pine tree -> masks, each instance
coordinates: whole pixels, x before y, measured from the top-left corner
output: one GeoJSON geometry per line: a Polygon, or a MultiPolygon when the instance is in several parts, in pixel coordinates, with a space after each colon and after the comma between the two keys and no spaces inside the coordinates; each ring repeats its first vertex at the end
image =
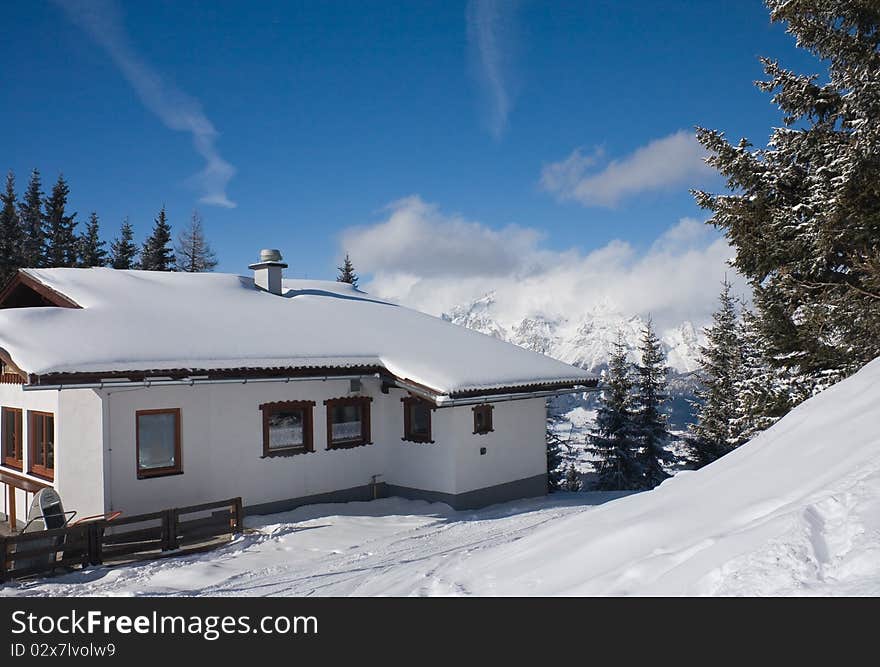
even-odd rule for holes
{"type": "Polygon", "coordinates": [[[343,265],[344,266],[338,267],[339,273],[337,280],[339,282],[343,282],[351,284],[355,288],[357,287],[359,278],[356,273],[348,253],[346,253],[343,265]]]}
{"type": "Polygon", "coordinates": [[[631,395],[632,383],[622,335],[620,333],[613,348],[600,397],[595,426],[589,437],[592,448],[599,458],[596,465],[597,479],[597,488],[604,490],[628,490],[642,488],[643,471],[638,459],[638,443],[632,408],[631,395]]]}
{"type": "Polygon", "coordinates": [[[176,266],[178,271],[191,272],[208,272],[213,270],[217,264],[216,256],[205,238],[201,218],[197,211],[193,211],[189,226],[178,234],[176,249],[176,266]]]}
{"type": "Polygon", "coordinates": [[[565,470],[565,476],[563,484],[563,488],[567,491],[572,492],[578,492],[583,488],[577,468],[573,462],[569,462],[565,470]]]}
{"type": "Polygon", "coordinates": [[[697,393],[697,422],[692,428],[693,455],[698,465],[706,465],[729,451],[737,443],[731,424],[736,414],[735,381],[739,377],[742,352],[738,334],[738,319],[735,301],[730,292],[731,284],[725,278],[719,298],[719,308],[713,315],[713,324],[705,330],[708,345],[701,347],[702,386],[697,393]]]}
{"type": "Polygon", "coordinates": [[[99,220],[96,213],[92,212],[84,234],[79,239],[79,260],[78,265],[85,268],[106,266],[108,253],[105,248],[106,244],[100,237],[99,220]]]}
{"type": "Polygon", "coordinates": [[[26,191],[19,206],[19,218],[22,230],[21,260],[23,267],[37,268],[47,266],[43,254],[42,199],[43,195],[40,172],[35,168],[32,172],[26,191]]]}
{"type": "Polygon", "coordinates": [[[65,212],[70,188],[61,174],[52,189],[50,196],[45,201],[45,211],[43,217],[43,249],[42,254],[47,267],[76,267],[78,258],[78,241],[75,231],[77,223],[75,219],[76,213],[69,215],[65,212]]]}
{"type": "Polygon", "coordinates": [[[10,170],[7,175],[5,192],[0,197],[2,204],[2,209],[0,209],[0,285],[4,284],[22,265],[22,248],[23,236],[16,206],[15,180],[14,173],[10,170]]]}
{"type": "Polygon", "coordinates": [[[120,236],[111,242],[110,257],[110,266],[115,269],[135,269],[138,250],[133,240],[134,236],[132,226],[126,217],[121,226],[120,236]]]}
{"type": "Polygon", "coordinates": [[[548,482],[548,488],[550,492],[560,490],[563,486],[564,463],[563,450],[563,441],[559,433],[558,429],[560,421],[559,417],[552,413],[548,404],[546,422],[546,447],[548,482]]]}
{"type": "Polygon", "coordinates": [[[790,374],[787,369],[774,367],[765,356],[766,343],[762,339],[756,315],[748,309],[743,308],[739,332],[741,359],[734,387],[736,403],[734,416],[731,422],[731,436],[735,445],[743,444],[771,426],[789,411],[792,405],[804,399],[803,388],[798,386],[797,379],[790,374]]]}
{"type": "Polygon", "coordinates": [[[140,268],[144,270],[159,271],[173,271],[175,267],[175,258],[173,250],[170,246],[171,240],[171,228],[167,221],[164,205],[155,221],[153,230],[142,246],[140,268]]]}
{"type": "Polygon", "coordinates": [[[639,458],[641,466],[644,471],[644,488],[654,488],[670,475],[665,472],[662,463],[672,463],[673,457],[666,449],[670,436],[667,427],[666,415],[662,411],[661,406],[668,397],[666,393],[667,377],[666,358],[650,318],[644,327],[640,344],[641,361],[637,368],[637,377],[634,389],[634,423],[641,448],[639,458]]]}
{"type": "Polygon", "coordinates": [[[880,122],[880,4],[874,0],[766,0],[773,22],[786,24],[787,32],[829,69],[822,76],[802,75],[782,68],[775,60],[762,59],[767,80],[757,84],[781,111],[783,125],[773,130],[765,148],[754,148],[746,139],[730,144],[722,132],[700,128],[696,137],[710,152],[709,162],[726,178],[730,192],[724,194],[694,193],[698,204],[713,213],[709,222],[723,230],[736,251],[735,266],[752,284],[763,353],[770,363],[797,377],[807,396],[880,355],[880,122]]]}

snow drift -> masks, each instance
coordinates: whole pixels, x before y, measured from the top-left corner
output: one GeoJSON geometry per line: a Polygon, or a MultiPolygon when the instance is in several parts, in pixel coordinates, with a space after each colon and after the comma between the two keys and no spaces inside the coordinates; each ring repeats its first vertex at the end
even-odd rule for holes
{"type": "Polygon", "coordinates": [[[490,579],[480,592],[502,594],[681,594],[801,592],[828,585],[854,577],[867,579],[872,592],[880,590],[880,370],[879,358],[851,377],[804,403],[763,434],[703,470],[680,474],[650,492],[630,496],[541,528],[517,541],[468,559],[464,577],[490,579]]]}

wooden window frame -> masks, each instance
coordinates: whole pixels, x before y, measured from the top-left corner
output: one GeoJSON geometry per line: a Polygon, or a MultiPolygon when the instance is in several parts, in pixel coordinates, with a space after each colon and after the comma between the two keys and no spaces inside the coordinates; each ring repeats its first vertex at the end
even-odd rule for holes
{"type": "Polygon", "coordinates": [[[135,418],[136,454],[135,458],[137,479],[146,479],[183,474],[182,445],[181,439],[182,417],[180,408],[161,408],[163,409],[136,410],[135,418]],[[139,418],[143,415],[154,415],[157,414],[175,414],[175,465],[162,468],[142,469],[140,465],[140,445],[139,418]]]}
{"type": "Polygon", "coordinates": [[[15,447],[18,457],[7,457],[6,452],[6,441],[2,442],[2,465],[9,468],[19,471],[23,471],[23,410],[20,408],[12,408],[3,406],[0,410],[0,419],[2,419],[2,434],[5,438],[6,430],[6,421],[11,415],[14,420],[15,440],[15,447]]]}
{"type": "Polygon", "coordinates": [[[372,397],[366,396],[354,396],[328,399],[323,402],[326,407],[326,450],[341,449],[347,449],[372,444],[371,437],[371,407],[372,397]],[[332,437],[332,422],[331,418],[333,408],[341,405],[359,405],[361,409],[361,438],[356,441],[345,441],[334,443],[332,437]]]}
{"type": "Polygon", "coordinates": [[[262,412],[263,434],[263,449],[262,458],[297,455],[314,452],[314,421],[313,416],[315,401],[278,401],[259,405],[262,412]],[[303,410],[303,445],[280,448],[269,448],[269,418],[275,412],[292,411],[295,410],[303,410]]]}
{"type": "Polygon", "coordinates": [[[404,434],[401,440],[410,442],[421,443],[434,443],[433,434],[432,414],[436,407],[433,403],[419,397],[409,396],[409,397],[400,398],[404,408],[404,434]],[[411,431],[412,427],[411,408],[416,405],[424,405],[429,408],[428,417],[428,431],[427,436],[416,434],[411,431]]]}
{"type": "Polygon", "coordinates": [[[473,428],[473,434],[478,435],[486,435],[494,431],[494,419],[493,417],[494,405],[487,403],[473,406],[473,417],[474,421],[473,428]],[[478,429],[477,419],[478,413],[484,413],[484,424],[486,424],[489,428],[478,429]]]}
{"type": "MultiPolygon", "coordinates": [[[[55,416],[52,412],[28,410],[28,449],[29,461],[28,472],[33,475],[47,480],[54,481],[55,441],[55,416]],[[49,468],[35,463],[35,454],[37,446],[35,439],[37,430],[35,426],[36,419],[52,418],[53,431],[52,434],[53,458],[53,467],[49,468]]],[[[44,449],[43,454],[43,461],[47,459],[46,452],[44,449]]]]}

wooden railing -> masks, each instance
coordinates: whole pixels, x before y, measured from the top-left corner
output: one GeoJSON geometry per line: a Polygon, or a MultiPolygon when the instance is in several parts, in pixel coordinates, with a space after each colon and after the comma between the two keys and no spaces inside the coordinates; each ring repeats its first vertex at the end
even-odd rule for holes
{"type": "Polygon", "coordinates": [[[0,537],[0,582],[34,575],[51,573],[60,568],[68,569],[190,553],[215,547],[220,538],[241,532],[243,516],[241,497],[186,507],[168,509],[151,513],[117,518],[111,521],[101,520],[55,529],[25,533],[7,537],[0,537]]]}

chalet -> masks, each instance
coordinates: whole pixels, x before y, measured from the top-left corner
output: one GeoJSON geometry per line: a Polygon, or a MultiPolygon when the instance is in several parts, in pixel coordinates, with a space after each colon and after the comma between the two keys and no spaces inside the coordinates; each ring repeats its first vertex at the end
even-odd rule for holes
{"type": "Polygon", "coordinates": [[[309,503],[360,500],[391,495],[445,502],[458,509],[546,493],[545,397],[594,387],[596,379],[580,369],[367,294],[345,283],[283,279],[280,252],[263,251],[250,276],[86,269],[21,269],[0,293],[0,408],[2,412],[2,461],[0,465],[1,509],[12,523],[23,521],[32,493],[51,485],[80,516],[119,510],[130,514],[240,495],[251,513],[270,513],[309,503]]]}

